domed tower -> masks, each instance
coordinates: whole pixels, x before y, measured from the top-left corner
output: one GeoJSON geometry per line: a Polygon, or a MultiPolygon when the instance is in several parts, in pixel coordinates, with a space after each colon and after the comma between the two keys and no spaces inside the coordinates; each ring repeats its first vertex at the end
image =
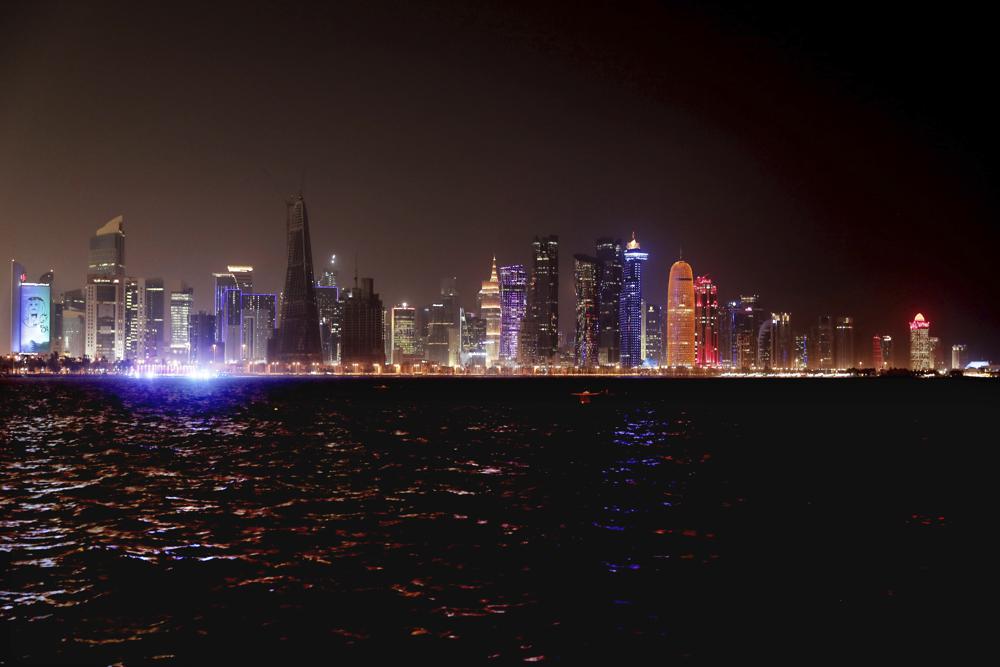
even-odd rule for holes
{"type": "Polygon", "coordinates": [[[694,367],[696,350],[695,339],[695,304],[693,274],[692,267],[681,259],[672,265],[669,275],[667,301],[667,343],[666,366],[671,367],[694,367]]]}

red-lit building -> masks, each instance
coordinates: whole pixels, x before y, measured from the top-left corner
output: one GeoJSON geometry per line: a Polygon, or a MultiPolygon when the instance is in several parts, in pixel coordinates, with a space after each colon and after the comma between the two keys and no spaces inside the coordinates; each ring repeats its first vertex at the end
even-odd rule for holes
{"type": "Polygon", "coordinates": [[[718,308],[717,287],[708,276],[699,276],[694,280],[695,304],[695,365],[699,367],[714,367],[719,364],[718,341],[718,308]]]}

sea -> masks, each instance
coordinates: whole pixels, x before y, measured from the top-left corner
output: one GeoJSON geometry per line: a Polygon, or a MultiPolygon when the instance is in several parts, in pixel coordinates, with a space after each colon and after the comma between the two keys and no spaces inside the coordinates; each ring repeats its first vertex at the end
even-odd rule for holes
{"type": "Polygon", "coordinates": [[[0,664],[426,664],[688,664],[960,661],[976,633],[969,578],[974,559],[955,532],[973,513],[967,487],[984,451],[995,446],[991,420],[1000,404],[1000,382],[969,378],[575,378],[422,377],[184,378],[65,377],[0,380],[0,664]]]}

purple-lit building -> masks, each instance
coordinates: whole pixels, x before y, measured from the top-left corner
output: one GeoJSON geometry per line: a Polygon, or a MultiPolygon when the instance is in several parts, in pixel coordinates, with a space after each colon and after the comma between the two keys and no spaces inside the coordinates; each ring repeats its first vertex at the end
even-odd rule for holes
{"type": "Polygon", "coordinates": [[[501,313],[500,361],[510,364],[516,363],[518,356],[519,338],[527,307],[527,279],[524,265],[518,264],[499,267],[501,313]]]}
{"type": "Polygon", "coordinates": [[[624,253],[624,276],[619,308],[620,340],[620,363],[622,368],[640,367],[643,363],[642,352],[642,338],[643,318],[641,274],[642,265],[648,258],[648,253],[642,252],[634,233],[624,253]]]}

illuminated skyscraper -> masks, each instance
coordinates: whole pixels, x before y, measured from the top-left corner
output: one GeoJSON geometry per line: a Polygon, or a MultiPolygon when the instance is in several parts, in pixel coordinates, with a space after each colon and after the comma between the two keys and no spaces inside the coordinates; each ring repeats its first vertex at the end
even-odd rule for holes
{"type": "Polygon", "coordinates": [[[125,236],[123,226],[123,216],[117,216],[98,229],[95,235],[90,238],[87,281],[85,288],[86,316],[85,354],[93,360],[103,358],[113,362],[124,358],[126,341],[124,284],[125,278],[125,236]]]}
{"type": "Polygon", "coordinates": [[[913,321],[909,322],[910,336],[910,369],[916,371],[924,371],[933,370],[934,366],[930,342],[930,322],[926,320],[922,314],[918,312],[913,321]]]}
{"type": "Polygon", "coordinates": [[[219,359],[229,363],[238,363],[242,361],[243,330],[242,313],[242,293],[253,293],[253,266],[229,265],[226,272],[212,274],[215,279],[216,331],[217,341],[224,347],[219,359]]]}
{"type": "Polygon", "coordinates": [[[875,335],[872,340],[872,349],[873,367],[877,370],[885,370],[893,367],[892,340],[891,336],[885,335],[875,335]]]}
{"type": "Polygon", "coordinates": [[[193,289],[182,284],[180,291],[170,291],[170,355],[172,359],[185,363],[190,362],[190,340],[189,335],[190,317],[193,306],[193,289]]]}
{"type": "Polygon", "coordinates": [[[485,321],[486,333],[485,350],[486,366],[496,365],[500,359],[501,314],[500,286],[497,271],[495,256],[492,261],[490,279],[483,282],[478,297],[479,316],[485,321]]]}
{"type": "Polygon", "coordinates": [[[576,300],[576,319],[574,349],[574,357],[575,365],[582,368],[596,366],[598,362],[599,309],[598,308],[599,286],[598,282],[599,264],[596,258],[577,253],[574,257],[574,281],[576,300]]]}
{"type": "Polygon", "coordinates": [[[695,292],[692,268],[686,261],[679,260],[672,265],[669,273],[667,301],[667,354],[666,365],[671,368],[678,367],[692,368],[695,364],[696,354],[695,311],[695,292]]]}
{"type": "Polygon", "coordinates": [[[808,336],[804,334],[794,336],[792,368],[796,370],[805,370],[809,368],[809,343],[808,336]]]}
{"type": "Polygon", "coordinates": [[[163,278],[150,278],[145,280],[145,300],[146,306],[145,329],[146,335],[145,346],[145,359],[163,359],[165,350],[166,318],[167,311],[166,296],[163,278]]]}
{"type": "Polygon", "coordinates": [[[253,364],[264,363],[268,361],[268,341],[274,336],[276,321],[276,294],[261,294],[241,293],[241,299],[242,327],[241,360],[253,364]]]}
{"type": "MultiPolygon", "coordinates": [[[[287,201],[287,266],[281,311],[280,328],[276,335],[275,352],[276,362],[309,364],[322,362],[322,348],[320,338],[320,329],[307,210],[301,193],[287,201]]],[[[382,350],[380,363],[384,363],[384,349],[382,350]]],[[[379,307],[381,321],[381,303],[379,307]]]]}
{"type": "Polygon", "coordinates": [[[535,336],[534,361],[543,364],[555,363],[558,352],[558,306],[559,266],[558,237],[554,235],[533,239],[533,261],[528,300],[528,316],[533,327],[535,336]]]}
{"type": "Polygon", "coordinates": [[[663,306],[658,304],[647,304],[645,308],[645,365],[657,367],[663,364],[665,356],[664,345],[664,333],[663,306]]]}
{"type": "Polygon", "coordinates": [[[847,369],[857,367],[857,360],[854,355],[854,333],[853,318],[848,316],[841,316],[836,319],[834,338],[835,343],[834,350],[835,367],[839,369],[847,369]]]}
{"type": "Polygon", "coordinates": [[[317,306],[320,320],[321,342],[324,364],[335,364],[339,359],[340,338],[343,318],[343,303],[340,290],[337,286],[316,286],[317,306]]]}
{"type": "Polygon", "coordinates": [[[773,370],[774,345],[775,339],[774,333],[775,323],[773,316],[763,322],[758,330],[757,347],[756,368],[760,370],[773,370]]]}
{"type": "Polygon", "coordinates": [[[417,359],[416,309],[405,302],[392,308],[391,313],[390,341],[391,357],[390,363],[399,364],[411,362],[417,359]]]}
{"type": "Polygon", "coordinates": [[[216,315],[203,311],[189,315],[189,336],[191,361],[198,364],[207,364],[216,362],[217,344],[215,337],[216,332],[215,319],[216,315]]]}
{"type": "Polygon", "coordinates": [[[325,269],[317,284],[320,287],[324,287],[328,288],[333,287],[338,287],[338,281],[339,273],[335,267],[336,255],[332,255],[329,264],[325,269]]]}
{"type": "Polygon", "coordinates": [[[598,303],[599,313],[598,358],[601,365],[617,365],[620,360],[621,333],[620,328],[620,300],[623,287],[623,247],[621,239],[601,238],[596,241],[596,257],[599,263],[598,289],[599,293],[598,303]]]}
{"type": "Polygon", "coordinates": [[[935,336],[929,336],[929,342],[930,354],[932,369],[937,370],[946,370],[943,352],[939,338],[935,336]]]}
{"type": "Polygon", "coordinates": [[[695,306],[695,343],[696,347],[695,364],[700,367],[714,367],[719,365],[719,310],[717,292],[717,287],[709,276],[698,276],[694,282],[695,306]]]}
{"type": "Polygon", "coordinates": [[[446,304],[442,302],[430,304],[430,319],[428,323],[428,337],[425,347],[426,361],[443,366],[449,365],[449,331],[453,326],[450,304],[446,304]]]}
{"type": "Polygon", "coordinates": [[[819,317],[816,334],[816,358],[814,361],[816,368],[823,370],[834,369],[834,324],[833,317],[829,315],[823,315],[819,317]]]}
{"type": "Polygon", "coordinates": [[[527,308],[527,278],[524,265],[517,264],[499,267],[501,311],[500,361],[509,365],[517,363],[520,341],[520,335],[527,308]]]}
{"type": "Polygon", "coordinates": [[[759,303],[760,299],[758,295],[741,295],[739,302],[731,302],[729,315],[731,319],[730,327],[731,351],[731,367],[737,369],[748,370],[757,364],[759,331],[765,314],[759,303]]]}
{"type": "Polygon", "coordinates": [[[146,344],[148,337],[146,322],[148,307],[146,301],[146,288],[145,281],[140,278],[125,278],[125,326],[126,332],[125,355],[126,359],[135,360],[144,360],[146,356],[146,344]]]}
{"type": "Polygon", "coordinates": [[[51,284],[43,279],[38,283],[27,282],[27,275],[23,266],[12,259],[11,268],[11,350],[13,354],[33,354],[42,355],[49,354],[54,347],[52,325],[51,284]]]}
{"type": "Polygon", "coordinates": [[[63,308],[63,331],[62,354],[74,358],[83,358],[85,351],[85,317],[86,307],[83,289],[67,290],[62,296],[63,308]]]}
{"type": "MultiPolygon", "coordinates": [[[[644,316],[642,305],[642,265],[648,258],[648,253],[642,252],[634,231],[631,239],[624,253],[623,282],[619,305],[620,349],[620,364],[622,368],[634,368],[642,365],[641,337],[642,323],[644,316]]],[[[669,339],[669,314],[668,316],[668,341],[669,339]]]]}
{"type": "Polygon", "coordinates": [[[794,338],[790,321],[790,314],[786,312],[772,313],[773,329],[773,345],[772,368],[785,370],[794,368],[794,359],[795,355],[794,338]]]}

